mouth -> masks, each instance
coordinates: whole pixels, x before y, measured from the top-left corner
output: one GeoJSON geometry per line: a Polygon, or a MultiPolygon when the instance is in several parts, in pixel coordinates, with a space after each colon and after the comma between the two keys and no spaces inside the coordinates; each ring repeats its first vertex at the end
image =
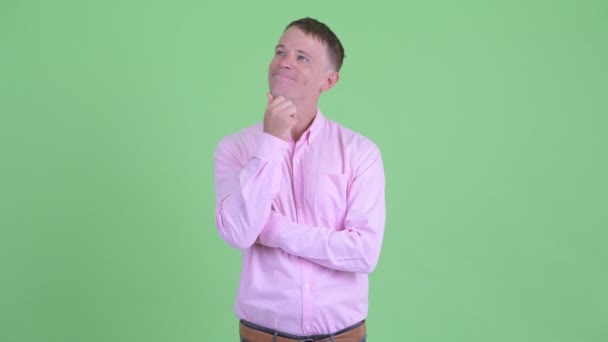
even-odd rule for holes
{"type": "Polygon", "coordinates": [[[275,73],[273,76],[276,78],[284,79],[289,80],[294,80],[295,78],[285,74],[281,73],[275,73]]]}

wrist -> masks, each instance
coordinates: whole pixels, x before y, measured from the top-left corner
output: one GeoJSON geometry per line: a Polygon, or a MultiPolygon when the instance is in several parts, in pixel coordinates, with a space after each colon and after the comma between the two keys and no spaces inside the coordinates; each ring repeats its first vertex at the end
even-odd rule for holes
{"type": "Polygon", "coordinates": [[[260,244],[270,247],[276,248],[280,248],[280,231],[284,228],[285,224],[289,222],[285,217],[279,214],[272,210],[269,218],[264,228],[261,232],[258,239],[259,239],[260,244]]]}
{"type": "Polygon", "coordinates": [[[276,161],[282,161],[284,157],[288,150],[289,146],[286,141],[268,133],[264,132],[261,137],[257,150],[255,154],[259,157],[269,160],[276,161]]]}

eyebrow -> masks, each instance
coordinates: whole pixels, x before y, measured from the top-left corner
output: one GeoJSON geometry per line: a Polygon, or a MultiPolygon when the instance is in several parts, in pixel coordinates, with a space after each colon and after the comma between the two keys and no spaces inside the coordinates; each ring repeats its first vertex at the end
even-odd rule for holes
{"type": "MultiPolygon", "coordinates": [[[[304,50],[299,49],[295,51],[304,55],[310,59],[312,60],[312,56],[304,50]]],[[[285,45],[281,44],[278,44],[275,48],[275,50],[279,48],[286,48],[285,45]]]]}

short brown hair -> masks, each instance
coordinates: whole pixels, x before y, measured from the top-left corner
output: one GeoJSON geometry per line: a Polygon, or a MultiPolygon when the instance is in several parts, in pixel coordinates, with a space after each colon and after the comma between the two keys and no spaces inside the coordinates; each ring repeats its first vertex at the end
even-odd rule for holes
{"type": "Polygon", "coordinates": [[[285,31],[291,27],[294,26],[300,29],[306,34],[318,39],[326,45],[331,64],[339,71],[345,57],[344,49],[339,39],[329,27],[323,23],[315,19],[308,17],[292,21],[291,23],[286,26],[285,31]]]}

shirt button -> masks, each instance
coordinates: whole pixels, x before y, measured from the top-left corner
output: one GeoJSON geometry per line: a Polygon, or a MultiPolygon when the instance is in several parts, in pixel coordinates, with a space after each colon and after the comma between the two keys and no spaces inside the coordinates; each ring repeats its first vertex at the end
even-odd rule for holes
{"type": "Polygon", "coordinates": [[[309,284],[305,284],[304,287],[305,290],[309,290],[309,284]]]}
{"type": "Polygon", "coordinates": [[[295,160],[294,158],[294,163],[298,164],[300,161],[300,159],[296,158],[295,160]]]}

